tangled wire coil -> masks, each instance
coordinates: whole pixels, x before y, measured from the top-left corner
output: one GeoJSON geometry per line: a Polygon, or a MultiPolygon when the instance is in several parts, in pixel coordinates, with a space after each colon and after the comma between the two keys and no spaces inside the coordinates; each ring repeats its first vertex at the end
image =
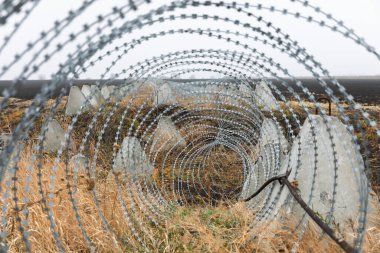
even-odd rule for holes
{"type": "MultiPolygon", "coordinates": [[[[341,36],[363,48],[379,61],[380,54],[340,21],[308,1],[290,0],[288,9],[262,4],[215,1],[172,1],[129,0],[82,24],[81,18],[99,1],[83,0],[79,8],[71,10],[65,18],[56,21],[49,29],[41,31],[36,39],[30,42],[9,61],[1,62],[0,79],[15,71],[14,80],[2,92],[0,106],[2,120],[13,113],[13,98],[23,89],[28,90],[28,80],[50,64],[60,62],[50,79],[41,85],[6,139],[0,155],[1,202],[0,241],[1,252],[17,248],[29,252],[34,251],[35,216],[43,216],[45,232],[36,231],[52,238],[55,244],[53,251],[68,251],[62,220],[69,220],[79,230],[89,251],[100,251],[103,243],[96,238],[96,233],[105,233],[117,251],[153,251],[158,242],[149,227],[163,227],[179,206],[214,205],[224,201],[236,202],[251,195],[269,179],[283,173],[288,173],[303,199],[331,226],[335,227],[357,252],[361,252],[368,217],[376,208],[370,193],[372,176],[367,132],[373,132],[377,139],[380,135],[377,123],[315,57],[287,33],[266,19],[266,15],[284,16],[341,36]],[[179,36],[194,36],[227,46],[207,48],[197,44],[190,50],[175,50],[131,64],[124,62],[134,51],[159,39],[179,36]],[[314,77],[326,98],[330,99],[336,116],[329,116],[313,92],[287,68],[256,46],[264,47],[294,60],[314,77]],[[224,77],[216,79],[182,79],[191,74],[210,73],[224,77]],[[78,81],[95,69],[98,78],[84,83],[78,81]],[[11,233],[19,233],[21,245],[14,246],[11,233]],[[88,224],[99,220],[101,232],[93,230],[88,224]],[[211,27],[193,27],[199,19],[211,27]],[[113,213],[119,213],[122,220],[114,220],[113,213]],[[174,29],[166,29],[171,23],[179,23],[174,29]],[[68,199],[62,199],[61,192],[67,193],[68,199]],[[321,115],[312,115],[315,107],[321,115]],[[220,9],[226,15],[215,15],[220,9]],[[40,214],[32,208],[40,206],[40,214]],[[355,233],[349,239],[345,233],[355,233]]],[[[295,221],[294,231],[300,241],[308,225],[308,215],[297,204],[285,186],[276,181],[246,204],[255,215],[255,221],[249,226],[252,232],[261,221],[276,219],[281,221],[291,216],[295,221]]],[[[12,39],[42,1],[5,1],[0,4],[0,30],[14,24],[0,45],[0,58],[12,45],[12,39]]],[[[297,251],[298,243],[294,243],[293,250],[297,251]]]]}

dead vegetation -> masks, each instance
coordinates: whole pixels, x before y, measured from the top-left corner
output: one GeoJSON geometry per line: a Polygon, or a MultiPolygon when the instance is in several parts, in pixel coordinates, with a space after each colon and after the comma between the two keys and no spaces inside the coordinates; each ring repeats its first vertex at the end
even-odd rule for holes
{"type": "MultiPolygon", "coordinates": [[[[140,252],[145,251],[136,237],[136,233],[145,245],[154,252],[291,252],[293,245],[298,245],[297,252],[340,252],[338,246],[325,236],[321,238],[321,231],[311,222],[300,240],[291,221],[279,223],[275,220],[259,223],[255,220],[255,214],[233,198],[242,184],[242,174],[238,172],[241,165],[235,154],[220,147],[215,151],[208,164],[209,170],[202,178],[202,185],[207,186],[197,199],[187,196],[187,206],[173,206],[173,212],[162,218],[151,213],[158,222],[158,227],[147,217],[141,201],[136,193],[139,190],[136,183],[129,188],[119,184],[121,195],[117,193],[116,181],[105,181],[112,162],[110,154],[114,147],[114,137],[122,114],[127,104],[126,99],[115,112],[101,142],[97,163],[98,181],[90,180],[87,175],[74,175],[72,171],[68,170],[63,162],[54,163],[55,155],[44,154],[40,165],[36,162],[31,164],[32,147],[36,143],[35,138],[39,134],[38,123],[32,132],[34,136],[28,142],[22,153],[15,176],[17,176],[16,191],[9,189],[8,208],[4,214],[7,219],[7,242],[10,252],[25,252],[25,247],[20,229],[20,221],[28,217],[27,227],[33,252],[58,252],[46,211],[48,197],[51,192],[53,219],[62,242],[62,247],[69,252],[90,252],[78,222],[96,247],[95,252],[140,252]],[[30,191],[26,194],[24,186],[29,175],[31,180],[30,191]],[[123,212],[120,196],[127,207],[134,206],[129,212],[123,212]],[[106,230],[101,213],[115,233],[106,230]],[[216,188],[223,193],[218,196],[212,194],[211,190],[216,188]],[[79,222],[75,217],[75,208],[80,216],[79,222]],[[16,206],[12,198],[17,196],[18,201],[16,206]],[[49,191],[52,184],[56,185],[53,192],[49,191]],[[74,209],[72,199],[76,200],[74,209]],[[131,231],[131,227],[135,228],[135,233],[131,231]],[[54,166],[57,172],[52,173],[54,166]],[[24,204],[27,196],[28,204],[24,204]]],[[[120,135],[120,141],[126,135],[130,125],[136,131],[143,116],[150,112],[151,105],[144,107],[134,122],[133,117],[146,98],[136,99],[134,106],[130,107],[120,135]]],[[[362,124],[366,131],[365,138],[372,153],[369,159],[374,172],[379,170],[379,160],[380,148],[377,137],[368,125],[362,124]]],[[[380,227],[368,227],[365,239],[364,252],[380,252],[380,227]]],[[[75,153],[85,134],[86,129],[95,112],[81,114],[74,130],[75,153]]],[[[10,132],[23,115],[15,105],[12,110],[1,115],[1,132],[10,132]]],[[[85,152],[87,156],[93,157],[97,138],[103,127],[107,113],[103,113],[99,118],[89,138],[85,152]]],[[[161,172],[155,171],[152,179],[160,188],[164,187],[169,193],[172,189],[172,174],[170,168],[164,168],[161,172]],[[160,173],[167,173],[164,177],[160,173]]],[[[63,116],[63,105],[60,105],[56,117],[62,125],[67,126],[70,121],[63,116]]],[[[156,116],[169,108],[163,107],[151,112],[149,117],[144,120],[148,126],[156,116]]],[[[379,194],[379,174],[371,173],[372,186],[379,194]]],[[[292,102],[291,106],[303,121],[305,116],[299,106],[292,102]]],[[[373,118],[379,116],[379,108],[365,108],[373,118]]],[[[168,112],[186,113],[186,107],[179,106],[168,112]]],[[[46,109],[38,122],[42,122],[49,109],[46,109]]],[[[111,112],[112,104],[105,107],[105,112],[111,112]]],[[[27,107],[29,102],[22,102],[22,111],[27,107]]],[[[158,155],[157,164],[161,163],[163,158],[158,155]]],[[[149,201],[155,201],[153,196],[148,196],[149,201]]],[[[197,185],[187,187],[192,191],[197,185]]],[[[175,180],[183,180],[178,174],[175,180]]],[[[143,127],[138,133],[145,132],[143,127]]],[[[174,153],[168,160],[175,158],[174,153]]],[[[378,220],[379,216],[370,218],[378,220]]],[[[208,124],[216,124],[210,120],[208,124]]],[[[5,181],[1,189],[5,189],[5,181]]],[[[1,199],[1,205],[6,204],[1,199]]]]}

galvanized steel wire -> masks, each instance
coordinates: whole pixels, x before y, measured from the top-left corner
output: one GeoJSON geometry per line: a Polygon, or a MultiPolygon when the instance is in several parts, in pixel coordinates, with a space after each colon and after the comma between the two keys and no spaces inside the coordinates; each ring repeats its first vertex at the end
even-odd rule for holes
{"type": "MultiPolygon", "coordinates": [[[[19,70],[12,83],[1,95],[0,112],[6,113],[15,91],[59,54],[64,55],[57,71],[46,81],[11,134],[0,155],[1,205],[0,237],[1,251],[8,251],[9,222],[8,213],[14,211],[25,252],[33,251],[29,228],[30,215],[28,207],[32,202],[29,196],[34,179],[37,184],[42,206],[58,251],[66,251],[57,222],[56,212],[59,171],[64,170],[64,180],[76,222],[90,251],[97,251],[97,242],[93,241],[84,223],[82,208],[78,202],[79,189],[78,165],[69,167],[71,141],[82,116],[95,93],[86,97],[84,106],[74,115],[66,118],[65,138],[59,150],[49,158],[53,161],[49,169],[49,180],[43,179],[46,154],[43,147],[49,124],[57,115],[61,103],[71,87],[63,87],[58,96],[48,103],[49,99],[63,81],[69,83],[86,75],[87,70],[107,62],[108,66],[102,69],[95,84],[100,90],[116,79],[124,84],[116,86],[104,103],[92,111],[77,147],[77,154],[88,157],[85,178],[96,185],[90,191],[99,218],[105,231],[116,238],[114,242],[115,249],[134,247],[129,241],[137,240],[145,252],[154,250],[146,243],[147,237],[155,244],[154,235],[149,236],[148,225],[162,226],[178,205],[214,204],[223,199],[238,201],[243,185],[255,163],[259,161],[261,168],[253,181],[257,190],[266,180],[281,173],[283,159],[293,146],[302,146],[298,134],[303,124],[287,98],[271,81],[276,80],[300,105],[303,114],[310,115],[314,113],[304,103],[304,97],[319,110],[331,140],[333,169],[330,174],[334,179],[330,208],[325,220],[328,224],[332,223],[336,207],[338,166],[333,135],[326,113],[310,90],[288,68],[257,48],[257,43],[295,60],[317,79],[325,94],[332,102],[340,119],[351,134],[351,144],[369,154],[363,124],[367,124],[380,137],[380,132],[376,123],[321,63],[285,31],[266,19],[267,14],[289,17],[308,24],[311,29],[318,26],[326,30],[326,37],[331,32],[339,34],[380,60],[380,53],[343,23],[308,1],[290,0],[296,10],[261,4],[217,1],[166,1],[161,6],[145,11],[154,1],[145,0],[127,1],[97,16],[91,16],[91,21],[75,29],[71,26],[95,4],[96,0],[84,0],[78,9],[70,11],[64,19],[58,20],[48,29],[40,32],[38,38],[25,44],[24,49],[14,55],[13,60],[0,62],[0,79],[15,69],[19,70]],[[104,214],[97,181],[105,180],[97,165],[102,159],[106,135],[112,135],[112,148],[107,155],[111,157],[110,174],[116,181],[115,187],[125,220],[134,238],[126,238],[109,222],[104,214]],[[135,49],[163,37],[190,35],[223,42],[227,48],[200,48],[177,50],[149,58],[114,71],[135,49]],[[214,164],[215,150],[222,146],[234,152],[240,164],[241,181],[227,192],[220,192],[216,189],[207,190],[202,176],[214,164]],[[117,173],[116,162],[119,149],[126,137],[139,139],[144,155],[135,175],[125,169],[126,178],[117,173]],[[265,148],[259,145],[262,135],[274,135],[261,127],[266,119],[271,119],[290,145],[283,154],[283,148],[275,144],[265,148]],[[25,173],[24,184],[20,186],[20,160],[25,144],[33,134],[37,135],[25,173]],[[185,142],[156,134],[158,122],[170,118],[185,142]],[[277,99],[271,110],[263,110],[266,102],[254,91],[263,80],[277,99]],[[171,81],[187,74],[202,72],[222,74],[223,79],[207,80],[171,81]],[[162,82],[166,82],[176,95],[176,100],[160,104],[155,103],[162,82]],[[140,87],[153,87],[136,109],[133,104],[141,98],[140,87]],[[185,22],[185,26],[167,30],[167,25],[175,22],[185,22]],[[193,20],[204,20],[206,25],[198,28],[192,25],[193,20]],[[348,115],[343,103],[356,110],[354,115],[348,115]],[[153,168],[158,171],[160,184],[149,172],[153,168]],[[225,16],[213,15],[215,9],[225,9],[225,16]],[[220,29],[207,27],[208,21],[220,24],[220,29]],[[143,35],[130,41],[128,36],[135,33],[143,35]],[[161,28],[152,33],[148,28],[155,25],[161,28]],[[295,90],[288,84],[291,80],[299,89],[295,90]],[[236,27],[236,31],[223,27],[229,25],[236,27]],[[359,143],[356,131],[363,137],[359,143]],[[240,21],[243,16],[251,22],[240,21]],[[170,167],[170,176],[164,173],[170,167]],[[163,81],[160,76],[171,77],[163,81]],[[39,132],[34,134],[36,125],[39,132]],[[230,44],[235,50],[228,49],[230,44]]],[[[0,29],[11,25],[14,17],[23,16],[11,32],[0,42],[0,55],[12,47],[12,38],[28,19],[29,14],[43,3],[39,1],[3,1],[0,5],[0,29]]],[[[362,156],[364,167],[354,171],[361,200],[355,208],[360,215],[353,244],[357,252],[361,252],[365,231],[368,208],[369,183],[366,176],[371,168],[367,156],[362,156]]],[[[257,218],[251,229],[262,220],[280,216],[278,205],[285,206],[289,203],[279,203],[283,189],[272,186],[249,202],[249,207],[256,213],[257,218]]],[[[305,202],[320,193],[315,185],[316,179],[321,176],[318,169],[318,150],[315,144],[315,165],[310,193],[305,202]]],[[[296,230],[301,241],[308,217],[305,213],[297,222],[296,230]]],[[[296,176],[301,168],[299,151],[294,172],[296,176]]],[[[312,126],[313,121],[306,117],[312,126]]]]}

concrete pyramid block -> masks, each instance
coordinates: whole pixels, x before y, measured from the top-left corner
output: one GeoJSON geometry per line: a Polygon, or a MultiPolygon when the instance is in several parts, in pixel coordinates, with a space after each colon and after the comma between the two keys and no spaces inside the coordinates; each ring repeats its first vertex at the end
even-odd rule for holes
{"type": "Polygon", "coordinates": [[[161,117],[158,123],[156,131],[153,138],[153,142],[155,146],[163,151],[171,149],[175,144],[178,147],[183,147],[187,144],[185,140],[177,129],[170,117],[164,116],[162,117],[161,117]]]}
{"type": "MultiPolygon", "coordinates": [[[[289,191],[282,185],[277,181],[275,181],[262,192],[264,192],[262,197],[265,198],[265,203],[260,207],[261,209],[257,211],[257,215],[258,219],[270,219],[276,216],[276,219],[281,220],[283,217],[279,212],[281,208],[286,212],[290,214],[292,202],[292,198],[289,194],[289,191]]],[[[276,175],[285,174],[288,167],[289,159],[288,154],[283,161],[281,168],[270,176],[265,178],[260,182],[258,187],[261,187],[265,181],[272,177],[276,175]]],[[[264,169],[262,173],[266,173],[264,169]]]]}
{"type": "Polygon", "coordinates": [[[226,103],[230,104],[234,104],[238,101],[237,100],[235,96],[237,95],[235,91],[233,89],[229,89],[227,86],[223,85],[218,85],[212,90],[216,91],[215,98],[220,101],[226,103]]]}
{"type": "Polygon", "coordinates": [[[268,145],[274,145],[279,147],[280,149],[280,154],[283,155],[287,154],[289,146],[289,144],[277,122],[273,119],[265,118],[262,124],[260,132],[260,139],[259,143],[262,147],[268,145]]]}
{"type": "Polygon", "coordinates": [[[239,96],[249,100],[253,100],[252,99],[254,95],[254,89],[249,85],[251,84],[245,83],[241,83],[240,85],[239,83],[238,90],[239,96]]]}
{"type": "MultiPolygon", "coordinates": [[[[55,152],[59,150],[63,141],[65,140],[65,136],[64,138],[65,132],[61,125],[54,119],[49,122],[49,123],[47,127],[48,129],[45,134],[45,139],[43,144],[44,150],[44,151],[51,152],[55,152]]],[[[70,141],[71,145],[70,144],[70,149],[72,149],[73,145],[73,141],[70,141]]]]}
{"type": "Polygon", "coordinates": [[[85,156],[81,154],[77,154],[71,158],[69,162],[69,166],[73,171],[77,171],[79,175],[80,174],[86,174],[87,172],[87,171],[86,167],[89,166],[89,159],[85,156]]]}
{"type": "Polygon", "coordinates": [[[126,137],[123,141],[120,149],[115,159],[114,171],[110,171],[109,177],[114,177],[113,172],[119,176],[119,179],[123,179],[126,176],[147,176],[153,173],[153,168],[150,164],[145,153],[140,144],[139,140],[135,137],[126,137]]]}
{"type": "Polygon", "coordinates": [[[115,86],[111,85],[112,86],[103,86],[101,89],[101,94],[105,100],[109,99],[110,102],[114,102],[116,101],[115,90],[115,86]]]}
{"type": "Polygon", "coordinates": [[[160,86],[156,93],[154,104],[156,106],[162,105],[165,104],[172,104],[177,102],[176,97],[172,89],[168,83],[164,83],[164,84],[160,86]]]}
{"type": "MultiPolygon", "coordinates": [[[[334,208],[333,212],[330,216],[332,220],[339,228],[341,232],[352,232],[352,224],[357,224],[360,213],[360,204],[362,200],[368,198],[370,203],[368,207],[368,216],[378,215],[378,206],[374,205],[374,201],[368,196],[362,194],[368,190],[362,183],[367,181],[364,171],[364,163],[361,155],[358,149],[352,142],[351,136],[349,132],[341,121],[335,117],[325,116],[328,121],[326,126],[322,117],[318,115],[312,115],[308,117],[312,122],[311,124],[307,119],[299,132],[300,145],[293,145],[288,161],[288,165],[292,170],[288,181],[297,181],[299,192],[304,201],[324,218],[328,218],[331,207],[334,203],[334,208]],[[327,130],[327,125],[331,130],[331,140],[327,130]],[[296,163],[299,158],[301,163],[296,163]],[[312,135],[314,130],[315,137],[312,135]],[[358,189],[362,189],[361,193],[358,189]],[[334,158],[334,151],[336,154],[334,158]],[[334,191],[336,194],[334,198],[334,191]]],[[[296,203],[294,203],[292,213],[296,217],[301,218],[304,213],[303,209],[296,203]]],[[[283,202],[289,192],[287,190],[282,193],[283,202]]]]}
{"type": "MultiPolygon", "coordinates": [[[[85,97],[80,88],[76,86],[72,86],[70,89],[70,94],[69,92],[68,100],[66,106],[65,114],[68,116],[71,116],[77,113],[81,107],[85,102],[85,97]]],[[[89,106],[87,106],[81,111],[83,112],[88,110],[89,106]]]]}
{"type": "Polygon", "coordinates": [[[280,174],[281,169],[283,165],[286,161],[289,147],[289,144],[276,122],[272,119],[265,118],[262,124],[260,132],[260,138],[256,147],[258,154],[258,158],[255,163],[255,165],[248,168],[248,175],[244,183],[241,195],[241,198],[246,198],[250,196],[268,179],[268,175],[266,176],[263,174],[270,172],[274,175],[280,174]]]}
{"type": "MultiPolygon", "coordinates": [[[[276,154],[277,151],[271,145],[267,145],[260,151],[259,156],[254,165],[249,167],[247,176],[244,182],[241,194],[241,198],[245,199],[249,197],[253,194],[264,184],[266,180],[275,175],[280,174],[280,163],[279,159],[276,154]]],[[[260,199],[266,196],[269,191],[272,186],[265,188],[259,196],[251,201],[258,203],[258,198],[260,199]]]]}
{"type": "Polygon", "coordinates": [[[11,144],[10,142],[12,135],[12,133],[4,133],[0,134],[0,156],[3,151],[5,151],[6,146],[10,144],[13,146],[13,150],[9,155],[9,161],[6,167],[5,173],[3,174],[4,178],[4,180],[11,179],[14,175],[11,171],[12,166],[17,166],[18,162],[14,160],[14,159],[16,155],[20,155],[23,150],[25,146],[24,144],[25,139],[18,140],[18,141],[11,144]]]}
{"type": "MultiPolygon", "coordinates": [[[[273,176],[273,172],[271,173],[267,171],[268,167],[272,163],[266,158],[260,158],[256,161],[255,168],[250,172],[256,180],[251,179],[249,187],[244,189],[248,193],[250,193],[245,196],[241,195],[247,198],[253,195],[269,178],[273,176]]],[[[272,200],[268,201],[270,195],[277,186],[274,182],[272,184],[263,189],[260,193],[247,203],[249,208],[256,213],[258,219],[267,218],[265,217],[267,210],[268,212],[268,206],[271,206],[269,209],[270,211],[272,209],[272,200]]]]}
{"type": "Polygon", "coordinates": [[[253,98],[254,102],[257,106],[260,109],[264,111],[270,111],[276,109],[276,103],[277,103],[276,99],[273,95],[270,88],[268,86],[264,81],[262,81],[256,85],[253,98]]]}
{"type": "Polygon", "coordinates": [[[260,181],[258,177],[258,173],[260,169],[257,163],[249,168],[248,169],[248,173],[246,178],[244,182],[241,194],[241,198],[244,199],[248,198],[249,197],[260,187],[259,183],[260,181]]]}
{"type": "Polygon", "coordinates": [[[89,99],[89,101],[92,107],[97,108],[101,106],[105,101],[99,89],[96,85],[88,86],[90,85],[83,85],[81,90],[85,97],[85,98],[89,99]]]}

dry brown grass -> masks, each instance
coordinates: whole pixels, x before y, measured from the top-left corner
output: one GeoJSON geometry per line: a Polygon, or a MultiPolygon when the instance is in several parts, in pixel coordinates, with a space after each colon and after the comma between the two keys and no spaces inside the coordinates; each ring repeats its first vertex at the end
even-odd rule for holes
{"type": "MultiPolygon", "coordinates": [[[[293,232],[292,222],[278,223],[274,220],[255,224],[255,215],[242,203],[229,203],[221,202],[216,206],[199,206],[177,207],[173,215],[162,222],[160,227],[155,226],[148,221],[142,211],[137,207],[138,213],[143,223],[143,227],[137,227],[141,237],[146,245],[154,252],[288,252],[297,241],[297,233],[293,232]],[[256,225],[250,230],[252,224],[256,225]]],[[[115,188],[115,182],[100,180],[95,182],[89,181],[85,175],[79,175],[78,191],[76,195],[80,217],[84,228],[96,247],[96,252],[115,252],[119,250],[126,252],[134,252],[143,250],[131,232],[124,215],[115,188]],[[120,239],[105,231],[95,206],[91,189],[95,187],[101,210],[107,220],[120,236],[128,240],[128,245],[123,244],[120,239]],[[118,242],[118,249],[114,242],[118,242]]],[[[75,218],[67,187],[67,182],[72,183],[72,175],[67,176],[64,169],[64,164],[59,163],[56,177],[57,181],[53,197],[53,206],[54,218],[64,249],[70,252],[88,252],[89,250],[75,218]]],[[[31,190],[28,196],[30,200],[29,205],[28,229],[33,252],[58,252],[49,224],[38,189],[36,171],[32,176],[31,190]]],[[[311,222],[299,244],[298,252],[304,253],[317,252],[340,252],[339,247],[327,237],[321,238],[321,231],[311,222]]],[[[25,249],[23,245],[13,201],[9,201],[10,207],[6,216],[9,222],[7,229],[9,233],[7,242],[11,252],[23,252],[25,249]]],[[[22,199],[25,195],[23,188],[25,184],[26,168],[30,163],[31,149],[24,150],[17,174],[18,178],[18,187],[19,209],[24,210],[22,199]]],[[[364,252],[380,252],[380,227],[369,227],[366,234],[364,252]]],[[[50,181],[51,168],[53,164],[53,160],[47,157],[43,161],[42,177],[43,189],[47,192],[50,181]]],[[[129,207],[127,190],[122,188],[123,197],[129,207]]],[[[23,211],[19,211],[20,217],[24,217],[23,211]]]]}
{"type": "MultiPolygon", "coordinates": [[[[292,222],[278,223],[274,220],[254,224],[256,215],[241,203],[224,202],[225,200],[214,206],[192,204],[186,207],[176,207],[174,214],[161,222],[160,227],[152,224],[138,205],[131,212],[141,219],[142,226],[135,226],[144,243],[154,252],[289,252],[298,239],[298,234],[293,232],[292,222]]],[[[131,231],[119,200],[114,181],[105,181],[101,175],[97,181],[89,180],[87,175],[79,175],[76,196],[79,213],[83,227],[95,246],[96,252],[135,252],[144,250],[131,231]],[[92,189],[96,189],[96,197],[99,201],[99,207],[103,215],[120,237],[106,232],[94,202],[92,189]],[[128,243],[123,244],[122,238],[128,243]]],[[[22,153],[17,172],[17,186],[18,208],[22,211],[15,211],[14,200],[8,199],[9,208],[5,216],[8,221],[7,231],[8,231],[7,243],[11,252],[24,252],[25,248],[19,228],[18,216],[24,220],[25,200],[26,195],[24,190],[28,165],[34,165],[29,195],[28,216],[28,230],[33,252],[58,252],[39,191],[36,163],[31,164],[32,147],[33,141],[30,141],[22,153]]],[[[72,187],[73,173],[66,174],[64,162],[59,162],[57,166],[56,181],[52,199],[54,219],[64,249],[69,252],[90,252],[75,217],[69,191],[72,187]]],[[[299,244],[297,251],[302,253],[321,252],[341,252],[338,246],[326,237],[321,238],[321,230],[311,222],[299,244]]],[[[239,164],[232,162],[237,160],[233,155],[221,150],[225,160],[214,157],[215,162],[209,164],[210,168],[222,168],[226,169],[226,177],[221,178],[221,184],[226,185],[226,181],[235,187],[239,182],[237,177],[228,177],[239,164]]],[[[364,252],[380,252],[380,226],[367,228],[365,239],[364,252]]],[[[54,156],[45,154],[42,160],[41,180],[45,196],[49,188],[54,160],[54,156]]],[[[105,156],[112,148],[112,144],[105,140],[101,147],[98,163],[98,170],[106,175],[109,169],[109,158],[105,156]]],[[[9,132],[21,117],[19,110],[13,110],[8,114],[3,114],[1,130],[9,132]]],[[[85,113],[80,120],[74,136],[74,141],[77,146],[84,134],[83,127],[93,115],[85,113]]],[[[145,102],[148,91],[135,99],[135,104],[130,110],[132,116],[138,110],[138,106],[145,102]]],[[[95,136],[90,136],[88,156],[92,158],[95,142],[95,136]]],[[[126,206],[131,207],[127,189],[122,186],[121,190],[126,206]]],[[[120,108],[111,124],[117,124],[121,113],[120,108]]],[[[65,127],[69,121],[58,115],[60,121],[65,127]]],[[[380,224],[379,217],[371,217],[373,224],[380,224]]],[[[204,176],[206,186],[212,173],[212,169],[209,174],[204,176]]],[[[112,137],[115,130],[112,126],[107,134],[112,137]]],[[[95,134],[102,128],[101,122],[95,129],[95,134]]],[[[122,102],[121,108],[125,107],[128,99],[122,102]]],[[[151,104],[140,114],[145,115],[151,104]]],[[[133,201],[139,203],[138,199],[133,194],[133,201]]],[[[157,181],[160,187],[166,182],[157,181]]],[[[136,191],[136,187],[132,187],[132,192],[136,191]]],[[[167,173],[170,180],[170,169],[167,173]]],[[[291,106],[299,109],[296,104],[291,106]]],[[[375,157],[377,163],[380,160],[375,157]]],[[[0,200],[1,205],[5,204],[0,200]]]]}
{"type": "MultiPolygon", "coordinates": [[[[81,233],[76,220],[68,191],[67,183],[72,181],[72,175],[67,177],[64,171],[64,164],[59,163],[56,177],[57,181],[53,199],[53,206],[54,220],[62,240],[63,247],[68,251],[74,252],[87,251],[87,246],[81,233]]],[[[52,234],[46,214],[43,210],[44,205],[38,192],[37,177],[36,173],[33,173],[31,189],[28,195],[31,203],[28,208],[29,212],[29,224],[30,238],[33,252],[56,252],[57,250],[52,234]]],[[[77,196],[78,209],[80,214],[83,225],[91,238],[97,244],[97,250],[106,252],[112,244],[112,237],[105,232],[98,215],[91,194],[89,190],[92,182],[83,178],[79,177],[77,196]]],[[[98,196],[102,199],[102,211],[109,221],[120,232],[126,232],[122,230],[126,225],[124,219],[120,219],[122,216],[121,208],[118,204],[116,192],[112,190],[104,185],[97,185],[99,192],[107,197],[98,196]]],[[[21,234],[18,230],[19,225],[17,221],[17,216],[14,210],[14,201],[10,202],[11,208],[7,215],[9,222],[9,234],[8,241],[11,252],[24,252],[22,241],[21,234]]],[[[22,188],[25,184],[26,167],[30,164],[30,153],[23,155],[19,164],[20,169],[17,173],[18,179],[18,197],[21,201],[19,209],[23,210],[22,198],[26,196],[22,188]]],[[[44,193],[48,192],[48,186],[50,182],[50,174],[53,163],[51,160],[45,160],[42,168],[42,181],[44,193]]],[[[21,211],[17,213],[24,218],[23,212],[21,211]]]]}
{"type": "MultiPolygon", "coordinates": [[[[298,233],[293,232],[295,222],[290,221],[283,223],[273,220],[256,223],[253,229],[251,226],[255,220],[255,215],[242,202],[230,205],[222,204],[216,207],[179,207],[173,217],[166,222],[165,227],[160,237],[161,242],[155,252],[274,252],[290,252],[295,243],[298,241],[298,233]]],[[[321,237],[321,231],[315,224],[310,222],[302,238],[296,251],[301,253],[320,252],[332,253],[343,251],[335,243],[326,236],[321,237]]],[[[378,252],[380,248],[380,228],[371,227],[367,229],[367,233],[365,237],[364,252],[378,252]]]]}

